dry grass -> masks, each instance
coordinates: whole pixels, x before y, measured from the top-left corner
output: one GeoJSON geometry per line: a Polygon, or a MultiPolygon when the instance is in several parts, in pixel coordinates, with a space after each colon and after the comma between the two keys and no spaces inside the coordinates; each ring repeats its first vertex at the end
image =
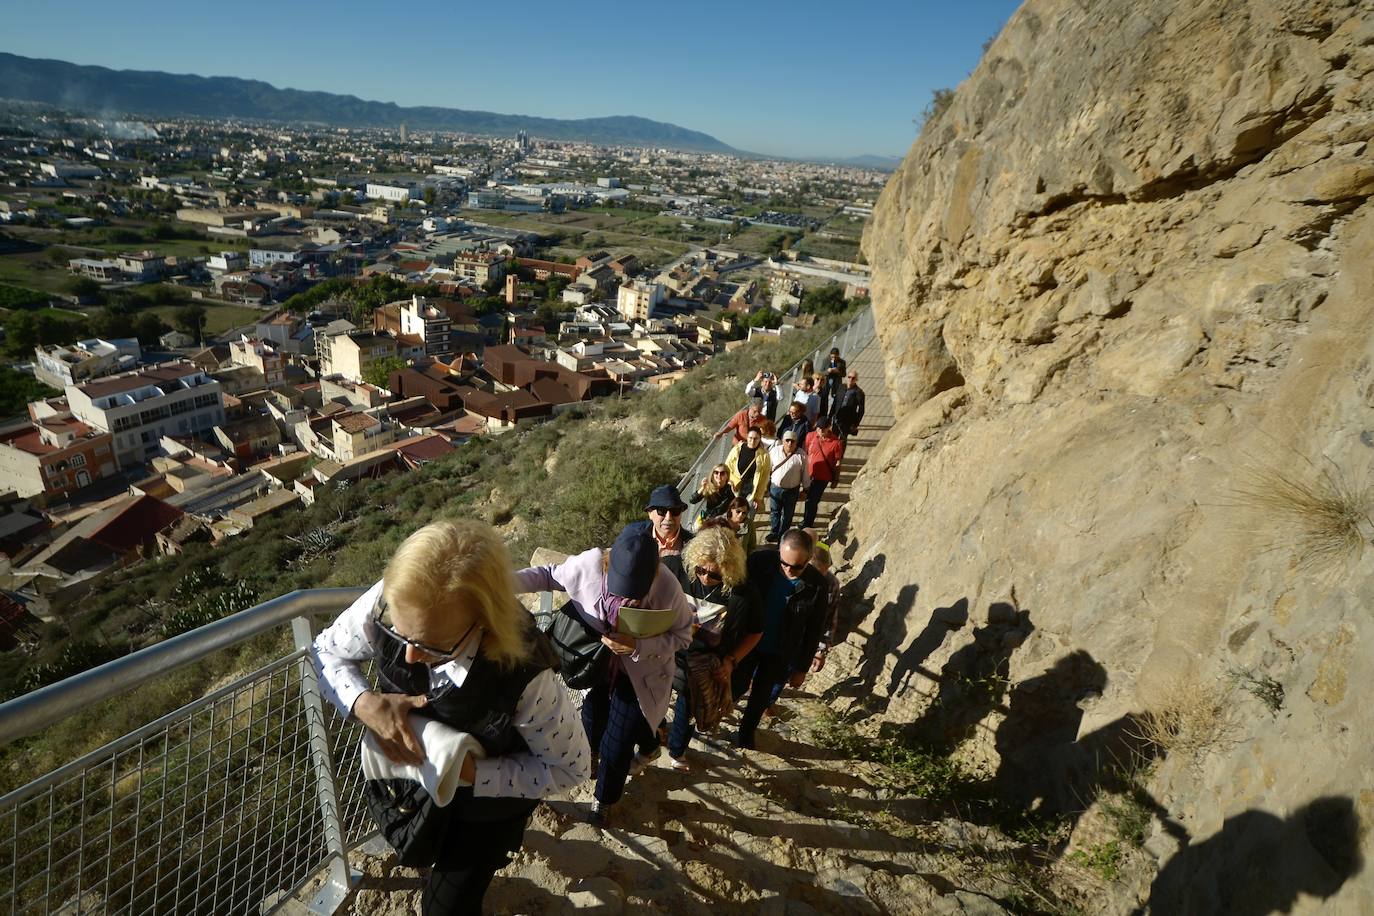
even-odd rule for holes
{"type": "Polygon", "coordinates": [[[1236,501],[1261,511],[1282,525],[1272,541],[1272,549],[1288,547],[1294,549],[1300,569],[1316,570],[1343,567],[1359,560],[1374,535],[1374,489],[1367,480],[1359,483],[1351,482],[1337,465],[1319,466],[1304,458],[1305,467],[1297,472],[1284,471],[1270,465],[1255,465],[1244,471],[1242,481],[1233,492],[1236,501]]]}
{"type": "Polygon", "coordinates": [[[1200,762],[1209,751],[1227,746],[1232,742],[1237,725],[1233,716],[1232,687],[1229,683],[1206,682],[1195,675],[1175,679],[1157,696],[1144,715],[1137,720],[1137,737],[1171,755],[1178,754],[1190,759],[1192,763],[1200,762]]]}

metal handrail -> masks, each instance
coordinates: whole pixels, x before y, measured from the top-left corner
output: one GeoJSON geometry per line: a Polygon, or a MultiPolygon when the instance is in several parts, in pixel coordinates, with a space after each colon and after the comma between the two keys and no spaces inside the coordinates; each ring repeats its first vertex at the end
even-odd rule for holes
{"type": "Polygon", "coordinates": [[[199,660],[216,651],[226,649],[299,616],[322,613],[343,608],[362,594],[362,588],[332,588],[295,591],[281,596],[0,704],[0,746],[33,734],[93,704],[132,689],[148,681],[199,660]]]}
{"type": "MultiPolygon", "coordinates": [[[[41,775],[0,797],[0,914],[66,914],[71,912],[271,914],[298,898],[312,914],[335,913],[361,877],[348,865],[348,854],[377,833],[364,805],[358,751],[362,726],[327,709],[311,656],[317,615],[334,615],[364,593],[362,588],[331,588],[291,592],[0,705],[0,742],[9,743],[88,709],[93,702],[124,696],[142,684],[289,623],[294,650],[203,695],[41,775]]],[[[552,595],[541,593],[536,618],[552,612],[552,595]]]]}
{"type": "MultiPolygon", "coordinates": [[[[852,358],[853,353],[868,346],[876,334],[872,305],[862,310],[813,351],[795,362],[786,372],[781,374],[777,383],[780,411],[784,406],[784,392],[789,399],[802,363],[809,358],[818,366],[832,347],[838,347],[845,358],[852,358]]],[[[686,496],[695,492],[711,467],[724,462],[732,446],[727,438],[709,439],[704,448],[678,482],[679,492],[686,496]]]]}

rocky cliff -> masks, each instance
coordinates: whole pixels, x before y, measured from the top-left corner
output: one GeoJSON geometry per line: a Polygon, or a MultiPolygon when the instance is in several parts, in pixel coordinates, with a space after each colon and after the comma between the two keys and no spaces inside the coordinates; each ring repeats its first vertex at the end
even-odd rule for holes
{"type": "MultiPolygon", "coordinates": [[[[864,241],[897,422],[858,479],[841,533],[855,629],[826,671],[832,696],[988,770],[1006,793],[1042,810],[1090,811],[1106,787],[1131,790],[1151,813],[1135,869],[1107,870],[1115,912],[1147,904],[1153,912],[1374,912],[1374,702],[1374,557],[1368,500],[1374,421],[1374,3],[1336,0],[1214,0],[1210,2],[1029,0],[1012,18],[947,109],[933,118],[883,193],[864,241]]],[[[1100,818],[1078,817],[1072,845],[1090,858],[1111,847],[1100,818]]]]}

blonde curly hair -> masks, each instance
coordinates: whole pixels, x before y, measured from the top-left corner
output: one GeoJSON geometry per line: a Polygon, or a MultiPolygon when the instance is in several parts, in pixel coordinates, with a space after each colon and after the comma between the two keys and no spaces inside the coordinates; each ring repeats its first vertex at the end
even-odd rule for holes
{"type": "Polygon", "coordinates": [[[719,566],[724,586],[731,589],[744,581],[746,573],[744,552],[735,533],[727,527],[713,525],[700,529],[688,543],[682,554],[684,567],[690,572],[694,572],[695,567],[706,562],[714,562],[719,566]]]}

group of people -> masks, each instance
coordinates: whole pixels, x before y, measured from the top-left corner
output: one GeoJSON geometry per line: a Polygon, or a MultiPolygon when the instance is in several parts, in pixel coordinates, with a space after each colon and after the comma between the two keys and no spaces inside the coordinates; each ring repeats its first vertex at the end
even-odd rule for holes
{"type": "Polygon", "coordinates": [[[691,743],[700,728],[712,729],[747,695],[733,743],[753,749],[758,725],[787,686],[798,687],[824,664],[837,619],[840,585],[830,570],[828,549],[809,531],[823,487],[837,483],[845,439],[859,429],[864,403],[855,376],[833,350],[828,369],[800,385],[780,424],[768,417],[771,376],[762,373],[749,385],[763,392],[722,430],[737,434],[730,458],[710,472],[689,503],[698,506],[692,531],[683,523],[690,505],[670,483],[654,489],[645,505],[646,519],[626,525],[609,548],[592,547],[556,564],[514,570],[503,542],[490,526],[471,520],[438,521],[416,531],[398,549],[379,580],[315,639],[313,650],[324,696],[344,715],[363,724],[369,807],[404,861],[431,865],[422,898],[425,914],[477,913],[493,876],[519,848],[537,800],[595,779],[589,822],[605,824],[632,774],[661,757],[664,743],[673,769],[692,771],[691,743]],[[580,622],[598,635],[606,663],[578,703],[558,680],[559,654],[516,595],[542,591],[563,592],[580,622]],[[668,624],[653,635],[630,636],[621,618],[649,608],[668,624]],[[772,504],[766,546],[755,547],[754,523],[766,492],[772,504]],[[793,511],[803,487],[808,501],[801,527],[792,527],[793,511]],[[430,794],[397,798],[395,786],[418,784],[430,794]],[[375,687],[363,671],[369,660],[374,664],[375,687]],[[434,738],[436,722],[453,738],[434,738]]]}
{"type": "Polygon", "coordinates": [[[797,504],[806,496],[799,528],[813,528],[826,487],[838,487],[845,444],[860,429],[865,411],[865,397],[854,370],[848,369],[837,348],[831,350],[825,372],[814,372],[811,360],[804,361],[784,416],[777,421],[778,396],[776,381],[770,373],[760,372],[744,387],[751,403],[731,417],[715,435],[715,440],[730,435],[734,444],[724,463],[713,468],[692,500],[706,503],[698,517],[709,517],[711,506],[726,508],[735,497],[745,500],[753,511],[762,512],[767,495],[770,521],[766,541],[776,543],[793,525],[797,504]]]}

